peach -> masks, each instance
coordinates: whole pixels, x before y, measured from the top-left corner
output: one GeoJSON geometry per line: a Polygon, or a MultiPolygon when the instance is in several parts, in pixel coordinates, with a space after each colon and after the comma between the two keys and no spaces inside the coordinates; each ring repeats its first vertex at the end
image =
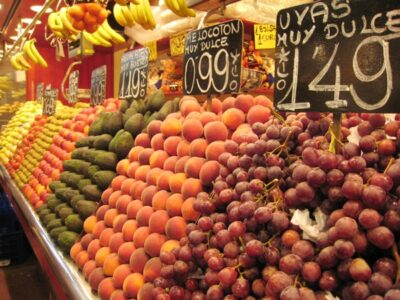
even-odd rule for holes
{"type": "Polygon", "coordinates": [[[126,176],[127,175],[127,171],[129,164],[130,164],[129,159],[123,159],[119,161],[116,167],[117,174],[126,176]]]}
{"type": "MultiPolygon", "coordinates": [[[[125,295],[124,291],[121,289],[116,289],[116,291],[115,289],[111,295],[110,300],[128,300],[128,299],[125,295]]],[[[115,285],[115,280],[114,283],[115,285]]]]}
{"type": "Polygon", "coordinates": [[[87,250],[87,248],[90,242],[95,239],[94,235],[90,233],[86,233],[88,234],[85,234],[81,237],[80,242],[81,245],[83,250],[87,250]]]}
{"type": "Polygon", "coordinates": [[[182,217],[187,221],[197,221],[200,216],[200,213],[194,209],[194,204],[195,198],[193,197],[189,197],[191,198],[187,198],[182,205],[181,209],[182,217]]]}
{"type": "Polygon", "coordinates": [[[83,224],[84,231],[87,233],[93,233],[94,225],[95,225],[97,221],[97,217],[94,215],[92,215],[85,219],[84,223],[83,224]]]}
{"type": "Polygon", "coordinates": [[[146,181],[146,178],[147,174],[150,170],[151,169],[149,165],[142,165],[138,167],[135,173],[135,178],[136,180],[140,180],[144,182],[146,181]]]}
{"type": "Polygon", "coordinates": [[[183,199],[186,199],[190,197],[196,197],[198,193],[199,193],[203,191],[203,188],[200,180],[195,178],[187,178],[189,179],[185,180],[182,186],[182,195],[183,199]]]}
{"type": "Polygon", "coordinates": [[[137,135],[134,142],[135,146],[141,146],[145,148],[150,147],[150,141],[151,143],[150,136],[146,133],[141,133],[137,135]]]}
{"type": "Polygon", "coordinates": [[[170,193],[164,190],[160,190],[156,193],[155,193],[152,199],[152,206],[154,211],[163,210],[165,210],[166,204],[166,202],[170,194],[170,193]]]}
{"type": "Polygon", "coordinates": [[[109,241],[109,246],[111,251],[115,253],[117,253],[120,246],[125,242],[123,236],[122,232],[115,232],[111,237],[109,241]]]}
{"type": "Polygon", "coordinates": [[[111,251],[109,247],[102,247],[97,251],[94,259],[98,267],[102,267],[104,263],[105,258],[111,253],[111,251]]]}
{"type": "Polygon", "coordinates": [[[152,120],[147,126],[147,132],[150,137],[152,137],[158,133],[160,133],[162,121],[158,120],[152,120]]]}
{"type": "Polygon", "coordinates": [[[255,141],[259,139],[258,138],[256,134],[251,131],[251,128],[242,127],[240,130],[239,128],[232,134],[231,139],[234,141],[239,144],[244,143],[250,143],[255,141]]]}
{"type": "Polygon", "coordinates": [[[120,264],[120,265],[116,267],[112,276],[112,277],[114,281],[114,287],[118,289],[121,288],[122,288],[124,280],[125,280],[128,275],[132,274],[132,273],[130,269],[129,264],[120,264]]]}
{"type": "Polygon", "coordinates": [[[94,260],[88,260],[85,264],[82,269],[82,272],[86,280],[88,280],[88,278],[91,272],[96,268],[96,264],[94,260]]]}
{"type": "Polygon", "coordinates": [[[137,248],[132,254],[130,258],[130,263],[129,261],[130,268],[132,272],[142,273],[145,265],[146,263],[150,258],[146,253],[144,249],[145,248],[137,248]]]}
{"type": "Polygon", "coordinates": [[[128,219],[135,219],[137,214],[138,210],[144,206],[140,200],[134,200],[128,204],[127,209],[127,213],[128,219]]]}
{"type": "Polygon", "coordinates": [[[122,233],[125,241],[128,242],[133,241],[133,236],[138,227],[137,222],[136,220],[128,219],[125,223],[122,228],[122,233]]]}
{"type": "Polygon", "coordinates": [[[130,162],[138,161],[138,157],[140,152],[145,148],[141,146],[136,146],[132,148],[128,154],[128,158],[130,162]]]}
{"type": "Polygon", "coordinates": [[[212,112],[203,112],[200,116],[200,118],[199,119],[203,126],[203,127],[207,124],[214,121],[217,121],[218,119],[217,115],[212,112]]]}
{"type": "Polygon", "coordinates": [[[169,179],[169,187],[172,193],[180,193],[183,182],[185,181],[187,177],[186,177],[185,173],[175,173],[177,174],[173,174],[169,179]]]}
{"type": "Polygon", "coordinates": [[[154,257],[152,258],[146,262],[145,267],[144,265],[143,275],[145,282],[153,282],[154,280],[155,279],[160,276],[161,269],[162,267],[162,263],[159,257],[154,257]]]}
{"type": "Polygon", "coordinates": [[[104,274],[108,276],[112,276],[115,270],[120,264],[118,256],[116,253],[112,253],[108,255],[107,256],[104,261],[103,266],[103,270],[104,274]]]}
{"type": "Polygon", "coordinates": [[[177,119],[173,118],[171,118],[163,121],[161,125],[161,133],[165,136],[163,137],[175,136],[179,135],[181,131],[182,127],[181,121],[177,119]]]}
{"type": "Polygon", "coordinates": [[[117,199],[116,204],[116,208],[118,212],[119,213],[121,214],[126,213],[127,209],[127,207],[129,204],[129,203],[133,201],[130,195],[124,194],[126,195],[122,195],[117,199]]]}
{"type": "Polygon", "coordinates": [[[157,233],[164,234],[165,232],[165,226],[169,218],[167,211],[163,210],[159,210],[154,212],[151,216],[149,220],[149,229],[151,233],[157,233]]]}
{"type": "Polygon", "coordinates": [[[242,124],[244,123],[245,119],[245,114],[240,109],[234,108],[230,108],[223,113],[222,117],[222,121],[230,130],[234,130],[242,124]]]}
{"type": "Polygon", "coordinates": [[[140,163],[138,161],[134,161],[130,163],[127,169],[126,176],[128,176],[130,178],[135,178],[135,173],[137,169],[140,165],[140,163]]]}
{"type": "Polygon", "coordinates": [[[208,186],[212,184],[215,179],[219,176],[220,166],[218,162],[216,161],[208,161],[201,167],[199,176],[201,181],[202,185],[208,186]]]}
{"type": "MultiPolygon", "coordinates": [[[[148,165],[151,156],[154,151],[152,148],[146,148],[141,151],[140,152],[138,156],[138,160],[141,165],[148,165]]],[[[138,179],[137,177],[136,179],[138,179]]]]}
{"type": "Polygon", "coordinates": [[[109,204],[110,208],[114,208],[116,207],[116,203],[118,199],[122,194],[122,192],[118,189],[119,190],[115,190],[110,196],[108,202],[108,206],[109,204]]]}
{"type": "Polygon", "coordinates": [[[171,136],[167,138],[166,137],[164,144],[164,149],[167,153],[168,155],[172,156],[176,156],[177,154],[177,148],[182,139],[180,136],[171,136]]]}
{"type": "Polygon", "coordinates": [[[204,127],[204,134],[207,141],[209,143],[220,140],[220,141],[224,141],[227,139],[228,135],[228,130],[224,123],[220,121],[212,121],[214,122],[207,123],[204,127]]]}
{"type": "Polygon", "coordinates": [[[130,257],[131,255],[136,249],[133,242],[125,242],[119,247],[118,252],[118,256],[121,263],[129,263],[130,257]]]}
{"type": "Polygon", "coordinates": [[[113,228],[114,232],[122,232],[122,230],[123,226],[128,219],[128,218],[126,214],[120,214],[114,219],[113,224],[113,228]]]}
{"type": "Polygon", "coordinates": [[[174,249],[176,248],[180,248],[181,247],[179,242],[178,240],[170,239],[163,244],[160,250],[160,253],[167,252],[169,253],[170,252],[174,249]]]}
{"type": "Polygon", "coordinates": [[[167,171],[172,171],[172,173],[175,169],[175,165],[178,159],[178,156],[171,156],[165,160],[164,164],[163,169],[167,171]]]}
{"type": "Polygon", "coordinates": [[[115,191],[120,190],[121,188],[121,186],[123,182],[127,177],[123,175],[119,175],[117,176],[112,180],[111,185],[112,189],[115,191]]]}
{"type": "Polygon", "coordinates": [[[87,248],[88,256],[89,254],[89,259],[94,259],[97,252],[101,247],[100,242],[98,239],[94,239],[94,240],[90,242],[87,248]]]}
{"type": "Polygon", "coordinates": [[[190,143],[189,154],[191,157],[205,157],[206,150],[208,145],[208,143],[205,139],[201,138],[197,139],[196,139],[190,143]]]}
{"type": "Polygon", "coordinates": [[[254,104],[259,105],[261,105],[267,107],[273,107],[273,102],[267,97],[263,95],[259,95],[254,98],[254,104]]]}
{"type": "Polygon", "coordinates": [[[107,227],[104,221],[100,220],[101,221],[97,221],[93,228],[93,230],[92,232],[95,237],[95,238],[99,238],[100,236],[100,235],[105,228],[107,228],[107,227]]]}
{"type": "Polygon", "coordinates": [[[181,140],[177,147],[177,156],[180,157],[186,156],[189,155],[190,147],[190,142],[189,142],[185,140],[181,140]]]}
{"type": "Polygon", "coordinates": [[[138,210],[136,217],[136,220],[139,226],[148,226],[150,217],[153,213],[154,211],[152,207],[150,206],[144,206],[138,210]]]}
{"type": "Polygon", "coordinates": [[[234,97],[228,96],[230,97],[225,98],[222,102],[222,112],[224,112],[230,108],[233,108],[234,106],[234,104],[236,100],[236,98],[234,97]]]}
{"type": "Polygon", "coordinates": [[[154,288],[155,288],[153,284],[149,283],[145,283],[139,291],[138,294],[137,300],[152,300],[153,298],[153,292],[154,288]]]}
{"type": "Polygon", "coordinates": [[[144,279],[142,274],[138,273],[132,273],[125,278],[123,285],[123,289],[124,295],[128,298],[132,298],[136,299],[138,295],[140,289],[143,287],[144,283],[144,279]]]}
{"type": "Polygon", "coordinates": [[[252,95],[246,94],[241,94],[237,96],[235,101],[234,104],[235,108],[242,110],[245,113],[247,113],[254,104],[254,99],[252,95]]]}
{"type": "Polygon", "coordinates": [[[216,141],[209,144],[206,150],[206,159],[209,160],[214,160],[218,161],[219,156],[223,153],[225,152],[225,142],[221,141],[216,141]]]}
{"type": "Polygon", "coordinates": [[[203,127],[202,123],[198,120],[194,119],[188,119],[183,122],[182,130],[182,134],[185,139],[190,142],[194,140],[195,139],[202,137],[203,133],[203,127]]]}
{"type": "Polygon", "coordinates": [[[183,117],[181,113],[179,112],[176,112],[168,114],[166,118],[165,119],[165,120],[174,119],[181,120],[183,117]]]}
{"type": "Polygon", "coordinates": [[[158,133],[152,137],[151,140],[151,148],[153,148],[155,150],[163,150],[164,148],[164,144],[165,140],[163,135],[160,133],[158,133]]]}
{"type": "Polygon", "coordinates": [[[103,191],[101,198],[101,200],[104,204],[108,204],[108,202],[109,198],[113,191],[114,190],[110,187],[108,188],[107,189],[103,191]]]}
{"type": "Polygon", "coordinates": [[[269,119],[271,115],[271,110],[268,108],[264,106],[260,105],[256,105],[252,107],[251,107],[247,114],[247,122],[251,125],[252,125],[257,122],[266,123],[269,119]]]}
{"type": "Polygon", "coordinates": [[[181,102],[180,109],[181,112],[184,117],[185,117],[190,113],[195,111],[200,112],[201,110],[201,106],[196,99],[190,99],[186,100],[183,100],[183,102],[181,102]]]}
{"type": "Polygon", "coordinates": [[[202,166],[206,161],[204,158],[198,157],[190,157],[186,162],[185,164],[184,171],[187,177],[198,178],[199,178],[199,176],[200,170],[202,166]]]}
{"type": "Polygon", "coordinates": [[[157,183],[158,177],[163,173],[162,166],[161,167],[161,168],[156,167],[150,170],[148,174],[147,173],[146,181],[148,185],[156,185],[157,183]]]}
{"type": "Polygon", "coordinates": [[[114,282],[113,278],[108,277],[110,278],[105,278],[99,283],[98,288],[98,294],[101,300],[109,300],[111,296],[111,294],[115,291],[114,282]]]}
{"type": "Polygon", "coordinates": [[[146,227],[141,227],[137,228],[133,236],[133,241],[136,248],[139,248],[144,246],[144,243],[146,239],[149,235],[150,234],[149,227],[145,226],[146,227]]]}
{"type": "Polygon", "coordinates": [[[132,185],[130,190],[130,194],[132,198],[132,199],[137,200],[141,198],[142,191],[147,187],[147,183],[141,180],[138,180],[132,185]]]}
{"type": "Polygon", "coordinates": [[[149,163],[151,168],[163,168],[163,166],[165,161],[169,156],[167,152],[163,150],[155,150],[157,151],[153,152],[150,158],[149,163]]]}
{"type": "Polygon", "coordinates": [[[167,237],[170,239],[180,240],[181,238],[186,236],[186,226],[187,224],[184,218],[180,216],[176,216],[171,218],[170,218],[167,223],[165,229],[167,237]]]}
{"type": "Polygon", "coordinates": [[[76,242],[71,248],[69,253],[71,258],[74,260],[78,253],[84,250],[81,243],[80,242],[76,242]]]}
{"type": "Polygon", "coordinates": [[[160,251],[161,247],[166,240],[167,240],[165,235],[158,233],[154,232],[149,235],[145,241],[144,246],[144,248],[147,254],[152,257],[155,257],[160,255],[160,251]]]}
{"type": "Polygon", "coordinates": [[[103,271],[102,267],[97,267],[91,271],[88,277],[88,281],[91,288],[95,291],[97,291],[100,283],[102,280],[106,278],[103,272],[103,271]]]}
{"type": "Polygon", "coordinates": [[[175,167],[175,173],[184,173],[184,168],[187,161],[190,157],[191,156],[185,155],[187,156],[180,157],[177,161],[175,167]]]}
{"type": "Polygon", "coordinates": [[[192,111],[194,112],[190,112],[185,118],[185,120],[192,119],[200,120],[200,115],[203,114],[197,111],[192,111]]]}
{"type": "Polygon", "coordinates": [[[113,229],[111,228],[105,228],[100,235],[99,239],[100,241],[100,245],[103,247],[109,246],[109,243],[111,238],[114,233],[113,229]]]}
{"type": "Polygon", "coordinates": [[[222,112],[222,102],[217,98],[212,98],[211,101],[211,111],[216,114],[220,114],[218,113],[222,112]]]}
{"type": "Polygon", "coordinates": [[[136,180],[132,178],[126,178],[128,179],[124,180],[121,186],[121,192],[124,194],[129,195],[130,193],[130,189],[132,185],[132,184],[136,182],[136,180]]]}
{"type": "Polygon", "coordinates": [[[181,194],[180,193],[176,193],[169,196],[166,202],[166,209],[170,217],[176,216],[180,216],[181,214],[181,207],[183,203],[184,199],[183,199],[181,194]]]}
{"type": "Polygon", "coordinates": [[[114,219],[115,219],[118,214],[118,210],[115,208],[111,208],[105,213],[104,217],[104,221],[107,226],[112,227],[114,219]]]}
{"type": "Polygon", "coordinates": [[[172,171],[170,170],[166,170],[161,173],[157,180],[157,186],[160,190],[169,191],[169,179],[173,174],[173,172],[171,172],[175,169],[172,169],[172,171]]]}

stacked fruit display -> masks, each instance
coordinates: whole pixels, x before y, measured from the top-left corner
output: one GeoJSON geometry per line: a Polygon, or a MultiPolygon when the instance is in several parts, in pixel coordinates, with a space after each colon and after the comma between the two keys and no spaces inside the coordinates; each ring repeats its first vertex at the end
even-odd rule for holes
{"type": "Polygon", "coordinates": [[[316,113],[278,115],[268,108],[271,104],[267,98],[240,95],[223,100],[213,99],[211,112],[204,111],[193,97],[183,97],[179,113],[171,113],[164,122],[150,121],[146,132],[138,135],[127,159],[120,161],[117,167],[118,176],[114,178],[109,188],[103,192],[101,206],[83,224],[86,234],[70,250],[71,255],[101,299],[257,299],[320,299],[337,295],[343,299],[384,299],[397,299],[400,291],[395,288],[400,263],[396,245],[400,222],[398,206],[400,164],[396,159],[400,124],[397,120],[386,123],[383,115],[360,116],[351,114],[342,124],[348,127],[355,126],[361,136],[359,144],[348,142],[349,129],[344,127],[341,153],[334,153],[335,138],[332,138],[332,117],[316,113]]]}
{"type": "Polygon", "coordinates": [[[52,144],[46,152],[44,152],[42,159],[34,170],[26,185],[22,189],[25,196],[31,203],[35,203],[37,207],[43,204],[49,191],[49,184],[54,180],[59,180],[60,174],[63,170],[63,161],[70,158],[70,154],[75,148],[75,143],[77,140],[86,136],[88,132],[89,126],[98,112],[99,112],[99,107],[89,108],[84,109],[70,121],[66,121],[60,131],[53,138],[52,144]],[[40,190],[43,190],[40,195],[37,192],[37,186],[41,184],[40,190]]]}
{"type": "Polygon", "coordinates": [[[0,105],[0,115],[5,114],[18,112],[17,111],[23,106],[24,102],[16,101],[12,103],[8,103],[0,105]]]}
{"type": "Polygon", "coordinates": [[[9,160],[14,154],[16,150],[19,143],[22,139],[28,132],[34,121],[36,115],[41,113],[42,107],[34,101],[27,101],[20,108],[1,132],[0,135],[0,163],[6,164],[9,160]]]}
{"type": "MultiPolygon", "coordinates": [[[[17,156],[19,153],[16,154],[9,164],[8,169],[10,174],[20,189],[26,184],[31,177],[32,173],[36,167],[43,158],[44,153],[49,149],[53,141],[53,137],[60,131],[66,121],[70,120],[79,112],[80,108],[71,107],[65,106],[60,103],[57,103],[57,112],[52,116],[42,116],[42,122],[38,126],[36,139],[34,135],[31,139],[29,134],[26,136],[24,144],[27,151],[19,155],[21,158],[17,156]],[[17,159],[22,159],[16,166],[12,163],[17,159]]],[[[34,184],[38,195],[45,191],[45,187],[35,180],[34,184]]],[[[32,204],[37,203],[34,200],[32,204]]],[[[32,126],[31,132],[34,128],[32,126]]]]}

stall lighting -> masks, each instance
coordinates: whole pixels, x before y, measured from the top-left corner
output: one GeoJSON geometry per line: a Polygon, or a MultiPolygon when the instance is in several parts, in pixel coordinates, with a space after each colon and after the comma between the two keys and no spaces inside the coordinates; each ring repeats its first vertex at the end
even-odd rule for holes
{"type": "MultiPolygon", "coordinates": [[[[35,12],[40,12],[43,6],[39,5],[34,5],[30,7],[31,10],[35,12]]],[[[53,9],[49,8],[47,9],[46,9],[45,13],[50,13],[53,11],[51,10],[53,9]]]]}
{"type": "MultiPolygon", "coordinates": [[[[21,21],[22,23],[27,24],[31,23],[33,20],[32,18],[22,18],[21,21]]],[[[39,19],[38,21],[37,19],[36,24],[40,24],[42,23],[39,19]]]]}
{"type": "Polygon", "coordinates": [[[0,3],[0,10],[3,9],[3,4],[0,3]]]}
{"type": "Polygon", "coordinates": [[[18,36],[11,36],[10,39],[13,40],[17,40],[18,38],[18,36]]]}

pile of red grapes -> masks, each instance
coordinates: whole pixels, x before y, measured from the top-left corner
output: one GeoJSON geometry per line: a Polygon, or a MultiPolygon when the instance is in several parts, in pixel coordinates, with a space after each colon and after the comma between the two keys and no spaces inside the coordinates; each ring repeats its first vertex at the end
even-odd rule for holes
{"type": "Polygon", "coordinates": [[[335,153],[331,117],[317,113],[287,114],[278,117],[274,114],[266,124],[256,123],[252,125],[252,135],[243,138],[242,144],[227,139],[224,153],[219,156],[220,175],[213,184],[211,191],[198,194],[194,206],[202,214],[196,223],[187,225],[187,237],[180,239],[181,247],[169,253],[161,253],[160,258],[163,264],[160,277],[154,281],[154,299],[234,299],[303,300],[326,299],[328,294],[347,300],[399,300],[399,259],[397,249],[400,227],[400,160],[397,156],[400,148],[400,121],[387,121],[383,114],[348,114],[342,122],[342,138],[336,140],[340,149],[335,153]],[[304,235],[301,228],[291,223],[293,212],[308,209],[311,217],[317,208],[326,215],[325,227],[314,239],[304,235]],[[350,128],[359,135],[358,143],[348,142],[350,128]]]}

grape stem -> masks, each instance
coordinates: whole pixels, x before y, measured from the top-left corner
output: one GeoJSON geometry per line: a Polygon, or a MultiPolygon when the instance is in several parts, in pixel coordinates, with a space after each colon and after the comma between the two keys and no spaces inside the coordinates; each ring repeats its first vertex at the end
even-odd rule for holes
{"type": "Polygon", "coordinates": [[[271,244],[280,234],[281,233],[277,233],[273,235],[269,240],[264,243],[264,246],[271,246],[271,244]]]}
{"type": "Polygon", "coordinates": [[[273,116],[276,118],[282,123],[286,126],[287,126],[287,124],[283,117],[273,109],[271,107],[270,110],[273,116]]]}
{"type": "Polygon", "coordinates": [[[391,157],[388,163],[388,164],[385,169],[383,173],[384,174],[386,174],[388,170],[392,165],[394,162],[394,157],[391,157]]]}
{"type": "Polygon", "coordinates": [[[397,265],[396,283],[397,285],[400,281],[400,256],[398,252],[398,248],[396,243],[394,243],[394,245],[392,247],[392,252],[397,265]]]}

